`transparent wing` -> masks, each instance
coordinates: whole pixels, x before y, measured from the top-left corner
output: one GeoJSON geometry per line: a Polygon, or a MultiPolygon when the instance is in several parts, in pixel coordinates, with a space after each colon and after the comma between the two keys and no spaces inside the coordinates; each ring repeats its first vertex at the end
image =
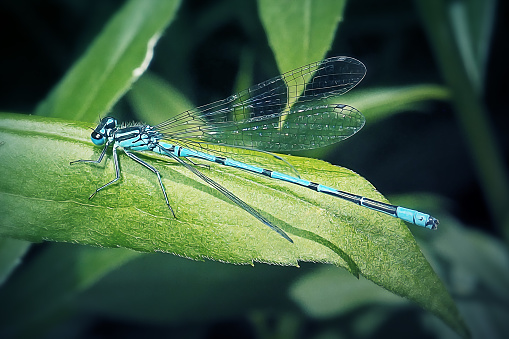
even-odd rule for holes
{"type": "Polygon", "coordinates": [[[184,112],[154,127],[167,139],[176,140],[191,139],[205,142],[272,151],[282,151],[322,147],[342,140],[352,135],[363,127],[365,120],[361,113],[351,106],[334,104],[330,104],[324,99],[344,94],[358,84],[363,78],[366,72],[365,66],[358,60],[348,57],[333,57],[320,62],[310,64],[263,82],[225,99],[184,112]]]}

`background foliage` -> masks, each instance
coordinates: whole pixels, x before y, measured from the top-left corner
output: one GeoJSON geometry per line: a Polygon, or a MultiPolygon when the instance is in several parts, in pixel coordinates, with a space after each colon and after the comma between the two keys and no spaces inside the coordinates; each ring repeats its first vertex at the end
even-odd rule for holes
{"type": "MultiPolygon", "coordinates": [[[[489,1],[375,1],[330,1],[317,6],[315,1],[163,1],[53,1],[5,1],[0,5],[6,36],[2,75],[1,107],[2,111],[30,113],[91,122],[111,110],[119,119],[157,122],[167,118],[167,113],[216,100],[278,73],[327,56],[350,55],[365,62],[369,74],[360,87],[343,99],[366,114],[367,127],[357,136],[329,149],[297,154],[321,158],[361,173],[393,201],[431,211],[442,221],[438,233],[413,231],[424,253],[447,286],[474,337],[503,337],[507,332],[509,270],[506,161],[507,157],[507,133],[502,133],[507,121],[502,94],[507,92],[504,43],[507,39],[506,23],[501,19],[507,5],[489,1]],[[99,40],[105,26],[111,28],[109,39],[118,34],[118,45],[99,40]],[[105,55],[98,60],[85,57],[99,52],[105,55]],[[331,44],[318,43],[330,38],[331,44]]],[[[125,336],[154,335],[200,337],[374,337],[401,335],[416,337],[455,337],[454,332],[428,313],[365,280],[357,280],[339,268],[304,263],[300,269],[270,266],[240,267],[211,262],[195,262],[163,254],[144,255],[124,249],[112,250],[52,243],[34,245],[10,238],[0,239],[0,304],[0,333],[7,335],[86,337],[112,333],[125,336]]],[[[453,330],[465,336],[460,324],[453,330]]],[[[4,213],[0,222],[7,224],[4,213]]]]}

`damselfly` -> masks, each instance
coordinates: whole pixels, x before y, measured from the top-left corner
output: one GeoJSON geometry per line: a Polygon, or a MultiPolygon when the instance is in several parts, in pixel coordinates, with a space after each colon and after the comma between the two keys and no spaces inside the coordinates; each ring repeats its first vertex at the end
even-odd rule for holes
{"type": "Polygon", "coordinates": [[[439,221],[430,215],[414,210],[377,201],[312,182],[294,176],[252,165],[205,151],[205,145],[222,145],[267,153],[318,148],[338,142],[352,136],[364,126],[365,118],[359,111],[348,105],[333,103],[334,97],[345,93],[357,85],[364,77],[366,69],[363,63],[351,57],[333,57],[294,70],[259,84],[225,99],[184,112],[155,126],[143,124],[119,126],[116,119],[109,117],[103,118],[91,134],[92,143],[105,146],[97,160],[79,160],[71,162],[101,163],[109,146],[113,144],[113,155],[116,177],[96,190],[89,198],[120,179],[120,172],[117,151],[120,147],[128,157],[149,169],[156,174],[167,205],[173,215],[175,214],[170,204],[158,170],[131,151],[151,151],[171,158],[189,170],[247,212],[291,242],[291,238],[281,229],[265,218],[262,214],[222,186],[195,168],[189,158],[194,158],[232,167],[294,184],[343,199],[429,229],[436,229],[439,221]]]}

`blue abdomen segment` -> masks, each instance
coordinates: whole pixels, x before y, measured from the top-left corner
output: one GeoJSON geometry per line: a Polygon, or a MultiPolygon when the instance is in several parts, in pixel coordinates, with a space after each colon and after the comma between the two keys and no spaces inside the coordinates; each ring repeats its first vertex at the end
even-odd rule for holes
{"type": "Polygon", "coordinates": [[[397,207],[396,212],[396,216],[401,219],[419,226],[424,227],[430,229],[436,229],[438,224],[438,220],[425,213],[402,207],[397,207]]]}
{"type": "Polygon", "coordinates": [[[225,165],[249,171],[256,173],[262,174],[263,173],[263,169],[259,167],[251,165],[237,161],[231,159],[219,157],[216,157],[215,162],[225,165]]]}
{"type": "Polygon", "coordinates": [[[301,186],[310,187],[308,186],[312,183],[311,182],[306,180],[287,175],[279,172],[274,171],[270,171],[270,177],[276,179],[285,181],[300,185],[301,186]]]}
{"type": "MultiPolygon", "coordinates": [[[[177,146],[160,143],[166,150],[171,152],[178,157],[191,157],[217,163],[223,165],[240,169],[259,174],[275,179],[291,183],[343,199],[364,207],[396,217],[413,224],[430,229],[436,229],[439,221],[427,214],[410,209],[389,204],[370,199],[362,196],[342,191],[323,185],[275,171],[270,170],[248,164],[230,159],[209,154],[177,146]]],[[[155,149],[153,150],[159,153],[165,153],[155,149]]]]}

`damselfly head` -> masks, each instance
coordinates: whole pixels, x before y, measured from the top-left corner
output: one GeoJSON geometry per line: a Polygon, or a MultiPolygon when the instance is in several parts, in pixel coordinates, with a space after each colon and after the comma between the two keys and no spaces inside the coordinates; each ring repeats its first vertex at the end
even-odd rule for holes
{"type": "Polygon", "coordinates": [[[91,134],[91,138],[92,142],[96,145],[103,145],[106,141],[108,137],[112,135],[117,125],[117,120],[111,117],[104,117],[100,122],[91,134]]]}

